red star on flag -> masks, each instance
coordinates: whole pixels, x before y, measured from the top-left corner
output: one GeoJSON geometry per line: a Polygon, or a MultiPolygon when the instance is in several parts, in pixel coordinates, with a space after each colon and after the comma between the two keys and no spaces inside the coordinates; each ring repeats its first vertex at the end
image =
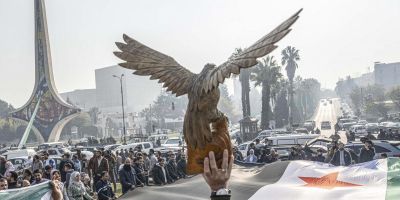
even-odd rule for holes
{"type": "Polygon", "coordinates": [[[336,187],[348,187],[363,186],[351,183],[340,181],[337,180],[337,175],[338,177],[339,172],[333,172],[335,173],[331,173],[319,178],[313,177],[298,177],[302,180],[307,183],[304,187],[312,187],[326,189],[332,189],[336,187]]]}

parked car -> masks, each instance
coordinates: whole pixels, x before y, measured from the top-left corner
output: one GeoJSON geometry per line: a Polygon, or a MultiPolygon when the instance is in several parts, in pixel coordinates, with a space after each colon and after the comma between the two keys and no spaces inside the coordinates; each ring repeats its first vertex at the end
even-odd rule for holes
{"type": "Polygon", "coordinates": [[[69,149],[63,148],[48,148],[50,149],[38,151],[39,154],[44,153],[46,151],[49,155],[50,156],[56,156],[61,157],[66,153],[70,153],[71,155],[71,151],[69,149]]]}
{"type": "Polygon", "coordinates": [[[356,136],[365,136],[367,135],[367,131],[366,126],[362,125],[355,125],[351,126],[349,130],[355,133],[356,136]]]}
{"type": "Polygon", "coordinates": [[[360,120],[356,123],[360,125],[365,125],[369,123],[365,120],[360,120]]]}
{"type": "Polygon", "coordinates": [[[366,124],[367,133],[368,132],[375,133],[379,131],[379,127],[378,123],[370,123],[366,124]]]}
{"type": "Polygon", "coordinates": [[[10,159],[20,157],[27,157],[31,156],[33,157],[36,153],[36,151],[32,149],[31,149],[27,148],[29,149],[24,149],[10,150],[5,153],[1,154],[7,158],[5,159],[10,159]]]}
{"type": "MultiPolygon", "coordinates": [[[[375,150],[376,153],[374,159],[380,158],[382,153],[386,153],[389,157],[400,157],[400,142],[398,141],[375,140],[374,140],[372,140],[375,150]]],[[[359,141],[354,141],[356,142],[351,142],[345,145],[345,148],[348,148],[354,150],[354,152],[358,155],[360,155],[361,148],[365,145],[363,143],[359,141]]]]}
{"type": "Polygon", "coordinates": [[[327,130],[331,129],[331,122],[329,121],[322,121],[321,124],[321,130],[327,130]]]}
{"type": "Polygon", "coordinates": [[[165,141],[161,146],[164,147],[181,147],[183,143],[181,139],[177,137],[173,138],[170,138],[165,141]]]}
{"type": "Polygon", "coordinates": [[[125,150],[125,149],[129,151],[129,149],[136,149],[140,148],[142,152],[149,153],[149,150],[154,148],[153,143],[151,142],[142,142],[138,143],[133,143],[125,145],[122,145],[118,147],[113,150],[114,154],[117,151],[125,150]]]}
{"type": "Polygon", "coordinates": [[[65,143],[61,142],[51,142],[47,143],[44,143],[39,145],[37,149],[40,151],[41,150],[45,150],[51,148],[66,148],[69,146],[65,143]]]}
{"type": "Polygon", "coordinates": [[[22,156],[24,157],[17,157],[9,159],[8,159],[13,165],[17,170],[21,170],[23,169],[30,168],[31,166],[32,160],[28,160],[30,159],[26,156],[22,156]]]}

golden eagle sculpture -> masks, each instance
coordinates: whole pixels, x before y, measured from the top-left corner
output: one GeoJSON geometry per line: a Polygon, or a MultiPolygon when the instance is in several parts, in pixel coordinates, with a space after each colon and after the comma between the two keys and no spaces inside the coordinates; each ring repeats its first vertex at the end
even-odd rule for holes
{"type": "Polygon", "coordinates": [[[206,64],[202,71],[198,74],[193,73],[178,63],[171,57],[150,48],[144,45],[124,34],[123,37],[125,43],[115,42],[120,51],[113,53],[119,58],[127,62],[118,64],[123,67],[134,70],[133,74],[144,76],[150,76],[150,80],[156,80],[174,94],[179,96],[187,94],[189,101],[184,120],[183,132],[188,148],[188,161],[187,170],[189,174],[201,173],[203,168],[202,162],[210,150],[214,151],[219,165],[222,160],[222,153],[224,149],[228,149],[231,153],[232,149],[227,126],[228,122],[224,114],[217,109],[218,102],[220,97],[218,86],[233,74],[239,74],[241,69],[251,67],[257,64],[257,58],[263,57],[278,47],[274,45],[291,31],[290,27],[299,17],[300,10],[280,25],[252,45],[220,65],[206,64]]]}

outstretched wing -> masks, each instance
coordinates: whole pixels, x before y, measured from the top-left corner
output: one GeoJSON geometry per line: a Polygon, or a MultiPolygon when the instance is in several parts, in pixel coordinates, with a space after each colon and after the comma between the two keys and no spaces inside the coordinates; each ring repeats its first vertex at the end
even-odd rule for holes
{"type": "Polygon", "coordinates": [[[291,30],[290,28],[292,24],[294,24],[299,17],[299,13],[303,10],[301,9],[271,32],[266,35],[259,40],[251,46],[246,49],[208,73],[202,84],[202,88],[197,91],[202,91],[207,93],[213,89],[218,87],[219,84],[224,82],[225,78],[229,78],[231,74],[239,74],[241,68],[248,68],[253,66],[257,64],[257,58],[263,57],[278,47],[275,44],[288,34],[291,30]]]}
{"type": "Polygon", "coordinates": [[[171,57],[154,50],[144,45],[124,34],[123,38],[126,43],[116,42],[117,47],[122,51],[118,52],[114,52],[115,55],[126,62],[118,64],[122,67],[135,70],[134,74],[139,75],[146,76],[150,76],[150,80],[159,79],[159,83],[163,83],[163,87],[167,87],[167,91],[170,91],[177,96],[183,95],[188,93],[190,87],[197,75],[184,68],[171,57]]]}

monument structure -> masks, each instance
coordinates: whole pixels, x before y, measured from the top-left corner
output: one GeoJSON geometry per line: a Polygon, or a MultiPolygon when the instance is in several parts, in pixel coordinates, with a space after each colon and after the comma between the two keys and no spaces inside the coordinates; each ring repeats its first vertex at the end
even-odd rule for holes
{"type": "Polygon", "coordinates": [[[218,102],[220,97],[219,86],[227,78],[232,74],[239,74],[241,69],[250,68],[258,63],[257,59],[268,54],[277,48],[276,43],[286,36],[291,31],[290,27],[299,17],[300,11],[295,14],[276,28],[243,51],[237,54],[224,63],[218,66],[211,64],[206,64],[201,72],[198,74],[193,73],[182,66],[171,57],[152,49],[125,35],[123,37],[125,43],[116,42],[116,46],[121,50],[113,53],[125,62],[118,65],[133,70],[135,75],[150,76],[150,79],[158,79],[160,83],[170,91],[178,96],[187,94],[189,101],[184,120],[183,132],[188,148],[188,157],[187,172],[190,174],[202,173],[204,166],[203,164],[204,158],[208,156],[208,152],[215,151],[217,162],[221,166],[223,153],[226,148],[232,155],[232,149],[228,129],[228,121],[224,114],[217,109],[218,102]]]}
{"type": "Polygon", "coordinates": [[[48,34],[47,23],[44,0],[35,0],[34,3],[35,39],[35,83],[33,92],[27,103],[10,114],[11,118],[22,124],[28,125],[24,135],[20,143],[25,143],[28,134],[32,129],[39,142],[54,142],[59,140],[62,129],[69,121],[80,114],[80,110],[65,102],[59,95],[55,86],[53,74],[49,39],[48,34]]]}

